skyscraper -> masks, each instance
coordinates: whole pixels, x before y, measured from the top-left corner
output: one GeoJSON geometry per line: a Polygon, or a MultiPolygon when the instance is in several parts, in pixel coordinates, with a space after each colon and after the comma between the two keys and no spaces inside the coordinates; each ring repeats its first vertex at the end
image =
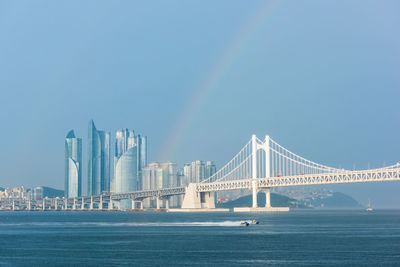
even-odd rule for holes
{"type": "Polygon", "coordinates": [[[116,193],[135,191],[137,190],[137,171],[138,167],[137,152],[137,146],[135,142],[135,136],[133,130],[123,129],[116,131],[114,165],[113,192],[118,192],[116,193]]]}
{"type": "MultiPolygon", "coordinates": [[[[162,163],[155,162],[148,165],[147,167],[143,168],[142,175],[143,179],[142,182],[142,186],[143,190],[153,190],[158,189],[175,187],[179,186],[178,181],[177,170],[176,163],[172,162],[168,162],[162,163]]],[[[169,207],[176,207],[180,206],[180,196],[171,196],[169,199],[169,207]]],[[[149,198],[144,200],[144,208],[155,207],[156,203],[155,198],[151,199],[149,198]]]]}
{"type": "MultiPolygon", "coordinates": [[[[147,165],[147,138],[139,135],[135,137],[134,130],[123,129],[116,131],[114,166],[114,177],[112,183],[112,191],[118,193],[135,191],[142,187],[141,178],[142,168],[147,165]]],[[[125,201],[121,202],[121,208],[129,208],[129,201],[125,201]]]]}
{"type": "Polygon", "coordinates": [[[104,192],[110,192],[110,153],[111,146],[110,133],[103,131],[98,131],[95,126],[95,125],[92,119],[89,123],[88,132],[88,195],[98,195],[104,192]]]}
{"type": "Polygon", "coordinates": [[[134,138],[136,139],[137,149],[138,161],[137,159],[138,164],[137,168],[138,174],[138,190],[141,190],[142,188],[142,169],[147,166],[147,137],[139,135],[138,135],[134,138]]]}
{"type": "Polygon", "coordinates": [[[216,166],[215,165],[212,161],[208,161],[205,163],[204,161],[199,160],[195,161],[191,162],[193,163],[185,164],[183,170],[186,182],[189,183],[198,183],[208,178],[214,174],[215,174],[216,170],[216,166]]]}
{"type": "Polygon", "coordinates": [[[205,175],[204,179],[206,179],[215,174],[216,172],[216,165],[211,161],[207,161],[205,167],[205,175]]]}
{"type": "Polygon", "coordinates": [[[82,161],[82,138],[76,138],[73,129],[67,135],[65,141],[65,189],[64,194],[66,198],[81,196],[81,175],[82,169],[81,171],[82,161]]]}

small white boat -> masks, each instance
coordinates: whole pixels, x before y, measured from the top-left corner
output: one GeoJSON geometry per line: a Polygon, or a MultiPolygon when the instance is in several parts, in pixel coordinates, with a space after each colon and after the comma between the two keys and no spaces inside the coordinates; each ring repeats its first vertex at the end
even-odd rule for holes
{"type": "Polygon", "coordinates": [[[373,211],[372,207],[371,209],[370,199],[369,202],[367,206],[366,211],[373,211]]]}

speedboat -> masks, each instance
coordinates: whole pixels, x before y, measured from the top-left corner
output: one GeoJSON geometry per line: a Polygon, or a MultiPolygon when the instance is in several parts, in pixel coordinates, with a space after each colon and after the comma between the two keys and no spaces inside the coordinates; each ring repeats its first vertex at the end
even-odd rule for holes
{"type": "Polygon", "coordinates": [[[259,224],[259,221],[257,220],[253,220],[248,222],[250,224],[259,224]]]}
{"type": "Polygon", "coordinates": [[[241,226],[249,226],[249,223],[246,221],[242,221],[241,224],[241,226]]]}

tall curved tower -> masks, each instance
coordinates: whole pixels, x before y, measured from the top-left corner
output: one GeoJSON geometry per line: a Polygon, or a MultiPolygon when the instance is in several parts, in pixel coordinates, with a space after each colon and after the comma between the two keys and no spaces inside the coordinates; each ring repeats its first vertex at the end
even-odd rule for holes
{"type": "Polygon", "coordinates": [[[115,178],[114,191],[119,193],[136,191],[138,186],[137,165],[137,150],[135,145],[127,150],[122,156],[116,159],[115,170],[115,178]]]}
{"type": "Polygon", "coordinates": [[[81,177],[82,169],[81,171],[82,161],[82,138],[76,138],[73,130],[68,132],[65,141],[65,187],[64,195],[68,198],[81,196],[81,177]]]}
{"type": "MultiPolygon", "coordinates": [[[[116,132],[115,148],[114,167],[114,177],[111,184],[112,192],[119,193],[135,191],[140,189],[141,185],[141,171],[144,164],[147,164],[147,155],[146,147],[147,141],[145,137],[135,136],[134,130],[122,129],[117,131],[116,132]]],[[[131,205],[130,201],[121,201],[121,208],[130,208],[131,205]]]]}
{"type": "Polygon", "coordinates": [[[97,130],[92,119],[89,123],[88,132],[88,195],[98,195],[104,192],[110,192],[110,157],[111,141],[109,132],[101,131],[97,130]]]}

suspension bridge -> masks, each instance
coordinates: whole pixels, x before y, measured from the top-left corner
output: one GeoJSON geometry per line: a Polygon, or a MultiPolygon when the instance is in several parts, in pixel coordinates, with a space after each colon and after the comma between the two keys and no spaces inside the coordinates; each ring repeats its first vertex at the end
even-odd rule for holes
{"type": "MultiPolygon", "coordinates": [[[[247,189],[252,191],[252,206],[247,208],[235,208],[235,211],[289,211],[287,207],[271,207],[270,196],[271,189],[277,187],[299,186],[333,184],[400,181],[400,163],[382,168],[363,170],[347,170],[330,167],[311,161],[292,152],[285,148],[268,136],[261,140],[254,135],[235,156],[212,176],[198,183],[191,183],[186,187],[165,188],[157,190],[138,191],[122,193],[114,193],[98,196],[90,196],[65,199],[55,199],[41,200],[43,209],[47,206],[57,209],[94,209],[95,205],[99,209],[112,209],[120,207],[120,200],[131,200],[133,208],[137,202],[140,209],[144,198],[157,197],[157,209],[161,209],[161,200],[165,200],[167,210],[168,208],[168,199],[175,195],[184,195],[181,211],[208,211],[215,210],[215,192],[247,189]],[[260,190],[266,193],[266,202],[264,207],[257,207],[257,194],[260,190]]],[[[25,203],[27,210],[31,208],[32,203],[25,203]]]]}

